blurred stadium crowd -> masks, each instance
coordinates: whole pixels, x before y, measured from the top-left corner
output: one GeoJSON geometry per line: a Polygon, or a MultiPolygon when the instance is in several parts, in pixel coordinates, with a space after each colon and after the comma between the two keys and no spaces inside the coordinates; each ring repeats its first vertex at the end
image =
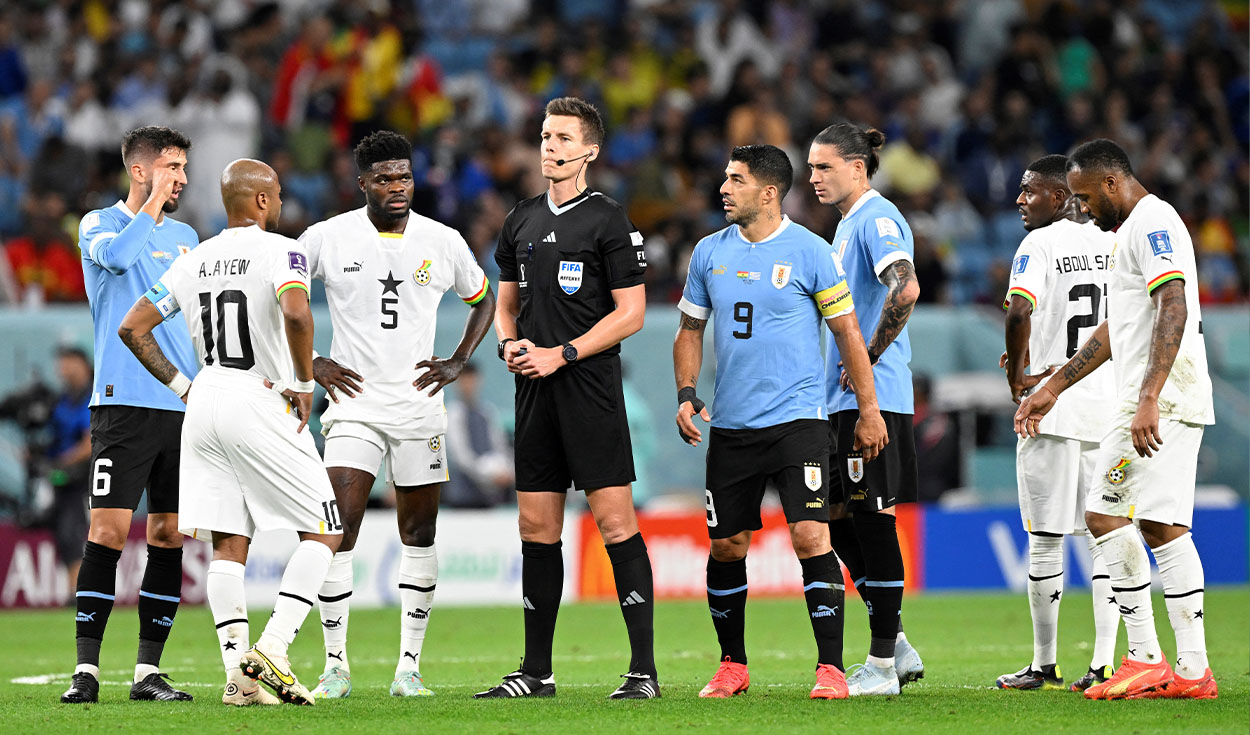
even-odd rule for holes
{"type": "MultiPolygon", "coordinates": [[[[296,237],[311,222],[363,204],[349,150],[360,137],[379,126],[402,131],[414,140],[418,191],[414,208],[459,228],[493,279],[494,239],[513,202],[541,191],[536,151],[542,106],[551,96],[576,95],[598,103],[609,127],[606,154],[592,169],[591,184],[623,202],[647,239],[651,300],[676,302],[690,250],[700,237],[724,225],[717,191],[731,145],[772,142],[790,152],[803,179],[807,144],[818,130],[840,119],[878,127],[888,135],[875,185],[899,204],[914,230],[923,302],[999,303],[1005,290],[1010,256],[1024,233],[1014,204],[1020,173],[1032,159],[1101,135],[1123,144],[1148,188],[1176,205],[1194,234],[1206,302],[1245,302],[1250,292],[1250,166],[1248,158],[1247,6],[1236,0],[775,0],[768,2],[677,0],[13,0],[0,7],[0,276],[0,303],[84,300],[75,228],[84,211],[110,205],[126,187],[117,143],[124,130],[143,124],[169,124],[189,134],[194,144],[179,216],[208,237],[224,224],[217,181],[226,162],[249,155],[271,162],[284,183],[284,231],[296,237]]],[[[801,185],[785,201],[791,216],[829,236],[838,216],[801,185]]]]}

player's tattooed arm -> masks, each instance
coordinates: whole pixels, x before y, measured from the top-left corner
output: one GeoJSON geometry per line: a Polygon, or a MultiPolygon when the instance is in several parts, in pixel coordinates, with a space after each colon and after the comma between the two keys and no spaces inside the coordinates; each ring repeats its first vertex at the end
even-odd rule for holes
{"type": "Polygon", "coordinates": [[[1071,359],[1061,368],[1057,377],[1047,384],[1056,395],[1085,377],[1111,357],[1108,322],[1104,321],[1071,359]]]}
{"type": "Polygon", "coordinates": [[[703,341],[707,320],[698,319],[683,312],[680,319],[680,325],[675,337],[673,351],[674,373],[679,402],[676,421],[682,441],[697,447],[703,435],[693,420],[696,414],[706,421],[710,421],[710,415],[702,401],[698,400],[693,393],[701,371],[703,355],[703,341]]]}
{"type": "Polygon", "coordinates": [[[179,371],[167,358],[164,354],[151,331],[140,332],[124,324],[119,329],[119,337],[136,356],[142,365],[155,377],[162,383],[169,383],[179,371]]]}
{"type": "Polygon", "coordinates": [[[706,320],[701,320],[684,313],[681,313],[680,328],[684,330],[697,331],[701,331],[705,328],[706,320]]]}
{"type": "Polygon", "coordinates": [[[875,361],[894,341],[905,326],[913,310],[920,293],[920,289],[912,263],[906,260],[898,260],[891,264],[881,275],[881,280],[887,286],[888,291],[876,329],[867,346],[870,357],[875,361]]]}
{"type": "Polygon", "coordinates": [[[1157,310],[1152,330],[1149,355],[1138,400],[1156,400],[1161,392],[1177,356],[1188,316],[1184,290],[1184,280],[1177,279],[1161,285],[1150,295],[1157,310]]]}

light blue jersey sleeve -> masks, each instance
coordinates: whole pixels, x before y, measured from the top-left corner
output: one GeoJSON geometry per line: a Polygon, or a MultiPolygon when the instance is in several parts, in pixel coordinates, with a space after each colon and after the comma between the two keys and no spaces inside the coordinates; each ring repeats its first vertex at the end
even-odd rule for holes
{"type": "Polygon", "coordinates": [[[878,216],[865,219],[861,226],[861,236],[871,258],[874,273],[880,278],[880,274],[892,263],[898,260],[913,261],[913,245],[900,219],[889,213],[878,213],[878,216]]]}
{"type": "Polygon", "coordinates": [[[135,262],[143,252],[156,225],[155,219],[141,211],[123,227],[116,229],[114,221],[102,216],[102,211],[93,211],[84,217],[80,223],[79,240],[82,251],[92,262],[116,275],[124,274],[135,262]]]}
{"type": "Polygon", "coordinates": [[[706,320],[710,318],[712,311],[711,301],[707,291],[706,276],[707,247],[700,243],[694,250],[691,256],[687,275],[687,279],[679,305],[681,311],[697,319],[706,320]]]}
{"type": "Polygon", "coordinates": [[[827,319],[851,313],[854,309],[850,290],[836,252],[821,240],[821,246],[814,254],[814,286],[811,293],[817,304],[823,318],[827,319]]]}

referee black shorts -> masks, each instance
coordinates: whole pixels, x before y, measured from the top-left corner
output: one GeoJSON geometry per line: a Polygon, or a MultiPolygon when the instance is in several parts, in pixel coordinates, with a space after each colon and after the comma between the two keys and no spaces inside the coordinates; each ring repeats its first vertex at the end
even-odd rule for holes
{"type": "Polygon", "coordinates": [[[830,481],[828,459],[832,448],[828,423],[819,419],[801,419],[761,429],[733,429],[711,428],[707,453],[706,490],[707,525],[710,539],[727,538],[745,530],[759,530],[762,526],[760,508],[766,485],[771,481],[776,488],[788,523],[810,520],[823,522],[829,519],[828,500],[830,481]]]}
{"type": "Polygon", "coordinates": [[[146,487],[148,493],[147,509],[149,513],[178,513],[180,446],[184,412],[120,405],[102,405],[91,408],[90,426],[92,449],[90,485],[90,507],[135,510],[146,487]]]}
{"type": "Polygon", "coordinates": [[[636,479],[625,405],[619,355],[594,357],[560,369],[545,378],[533,379],[517,374],[515,402],[515,447],[516,490],[520,492],[545,491],[565,492],[571,484],[579,491],[627,485],[636,479]]]}
{"type": "Polygon", "coordinates": [[[833,430],[833,449],[830,463],[833,470],[833,486],[830,493],[830,504],[846,503],[848,511],[877,511],[902,503],[916,502],[918,478],[912,415],[887,412],[882,412],[889,443],[872,462],[864,462],[862,451],[854,451],[854,429],[860,413],[856,410],[846,410],[832,415],[829,420],[833,430]]]}

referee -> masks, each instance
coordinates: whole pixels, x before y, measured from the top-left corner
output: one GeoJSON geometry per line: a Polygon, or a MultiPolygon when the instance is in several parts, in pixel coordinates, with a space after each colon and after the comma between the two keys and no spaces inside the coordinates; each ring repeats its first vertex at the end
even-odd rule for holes
{"type": "Polygon", "coordinates": [[[474,695],[480,699],[555,695],[551,650],[564,576],[561,541],[567,487],[583,490],[610,557],[632,651],[630,669],[611,699],[648,699],[660,696],[653,651],[653,581],[648,551],[638,527],[629,484],[635,479],[622,387],[619,343],[643,327],[645,309],[643,240],[618,203],[586,187],[586,168],[600,154],[605,132],[598,109],[582,100],[565,96],[547,103],[541,136],[541,174],[550,182],[546,193],[519,203],[505,220],[495,255],[500,271],[495,328],[500,340],[498,354],[516,376],[515,468],[523,562],[522,581],[526,652],[520,669],[504,677],[502,684],[474,695]]]}

